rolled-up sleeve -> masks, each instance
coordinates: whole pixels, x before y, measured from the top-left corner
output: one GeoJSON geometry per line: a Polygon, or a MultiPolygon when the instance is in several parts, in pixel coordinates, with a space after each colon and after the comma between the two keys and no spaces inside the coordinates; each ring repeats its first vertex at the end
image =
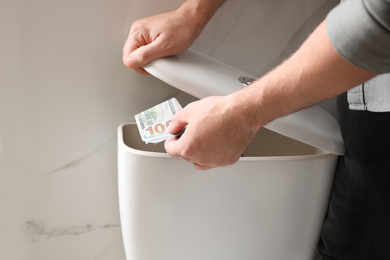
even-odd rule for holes
{"type": "Polygon", "coordinates": [[[356,66],[372,71],[378,74],[386,73],[390,72],[390,0],[348,0],[343,2],[332,10],[327,17],[327,32],[331,42],[338,53],[345,59],[356,66]]]}

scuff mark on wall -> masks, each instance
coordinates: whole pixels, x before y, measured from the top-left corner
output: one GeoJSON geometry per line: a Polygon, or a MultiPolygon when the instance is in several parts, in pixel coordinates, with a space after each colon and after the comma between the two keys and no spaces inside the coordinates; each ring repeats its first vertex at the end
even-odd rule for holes
{"type": "Polygon", "coordinates": [[[26,225],[31,241],[37,242],[43,239],[50,239],[54,237],[64,237],[70,239],[77,236],[98,230],[102,230],[120,227],[120,224],[108,224],[101,226],[94,226],[93,224],[89,224],[78,226],[68,226],[62,227],[46,228],[43,222],[32,219],[33,220],[26,221],[26,225]]]}

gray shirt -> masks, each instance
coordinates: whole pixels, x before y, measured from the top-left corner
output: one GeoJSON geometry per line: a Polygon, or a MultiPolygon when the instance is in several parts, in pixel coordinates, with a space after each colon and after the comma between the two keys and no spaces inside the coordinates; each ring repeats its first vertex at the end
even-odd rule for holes
{"type": "Polygon", "coordinates": [[[369,81],[361,85],[356,87],[348,92],[349,109],[360,110],[367,110],[375,112],[381,112],[390,111],[390,0],[346,0],[329,13],[327,19],[327,29],[328,35],[336,51],[344,58],[351,63],[357,66],[374,72],[380,75],[369,81]]]}

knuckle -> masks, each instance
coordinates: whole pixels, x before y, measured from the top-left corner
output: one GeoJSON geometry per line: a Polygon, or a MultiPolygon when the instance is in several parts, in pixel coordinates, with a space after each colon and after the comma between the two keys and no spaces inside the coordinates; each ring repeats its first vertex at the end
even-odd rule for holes
{"type": "Polygon", "coordinates": [[[140,48],[138,49],[137,50],[137,56],[136,60],[137,66],[138,64],[141,68],[141,66],[144,65],[145,61],[147,60],[149,55],[147,51],[146,52],[145,48],[140,48]]]}
{"type": "Polygon", "coordinates": [[[145,23],[140,20],[139,21],[135,21],[132,25],[130,30],[129,37],[134,40],[140,43],[141,44],[145,44],[145,35],[147,35],[148,31],[146,25],[145,27],[145,23]]]}
{"type": "Polygon", "coordinates": [[[144,25],[145,23],[143,19],[139,19],[141,20],[137,20],[132,23],[130,31],[133,33],[140,32],[138,31],[144,30],[142,29],[146,27],[144,25]]]}
{"type": "Polygon", "coordinates": [[[186,147],[184,148],[179,152],[179,156],[183,158],[189,159],[193,157],[193,153],[190,148],[186,147]]]}

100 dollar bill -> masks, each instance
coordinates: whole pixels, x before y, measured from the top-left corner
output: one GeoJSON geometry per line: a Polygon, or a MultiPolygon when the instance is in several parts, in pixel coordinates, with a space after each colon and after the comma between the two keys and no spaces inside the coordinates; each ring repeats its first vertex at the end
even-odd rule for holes
{"type": "Polygon", "coordinates": [[[146,143],[158,143],[163,141],[169,138],[176,136],[168,132],[167,129],[172,119],[173,115],[177,112],[182,109],[181,105],[179,103],[176,98],[172,98],[140,113],[134,116],[142,139],[146,143]]]}

